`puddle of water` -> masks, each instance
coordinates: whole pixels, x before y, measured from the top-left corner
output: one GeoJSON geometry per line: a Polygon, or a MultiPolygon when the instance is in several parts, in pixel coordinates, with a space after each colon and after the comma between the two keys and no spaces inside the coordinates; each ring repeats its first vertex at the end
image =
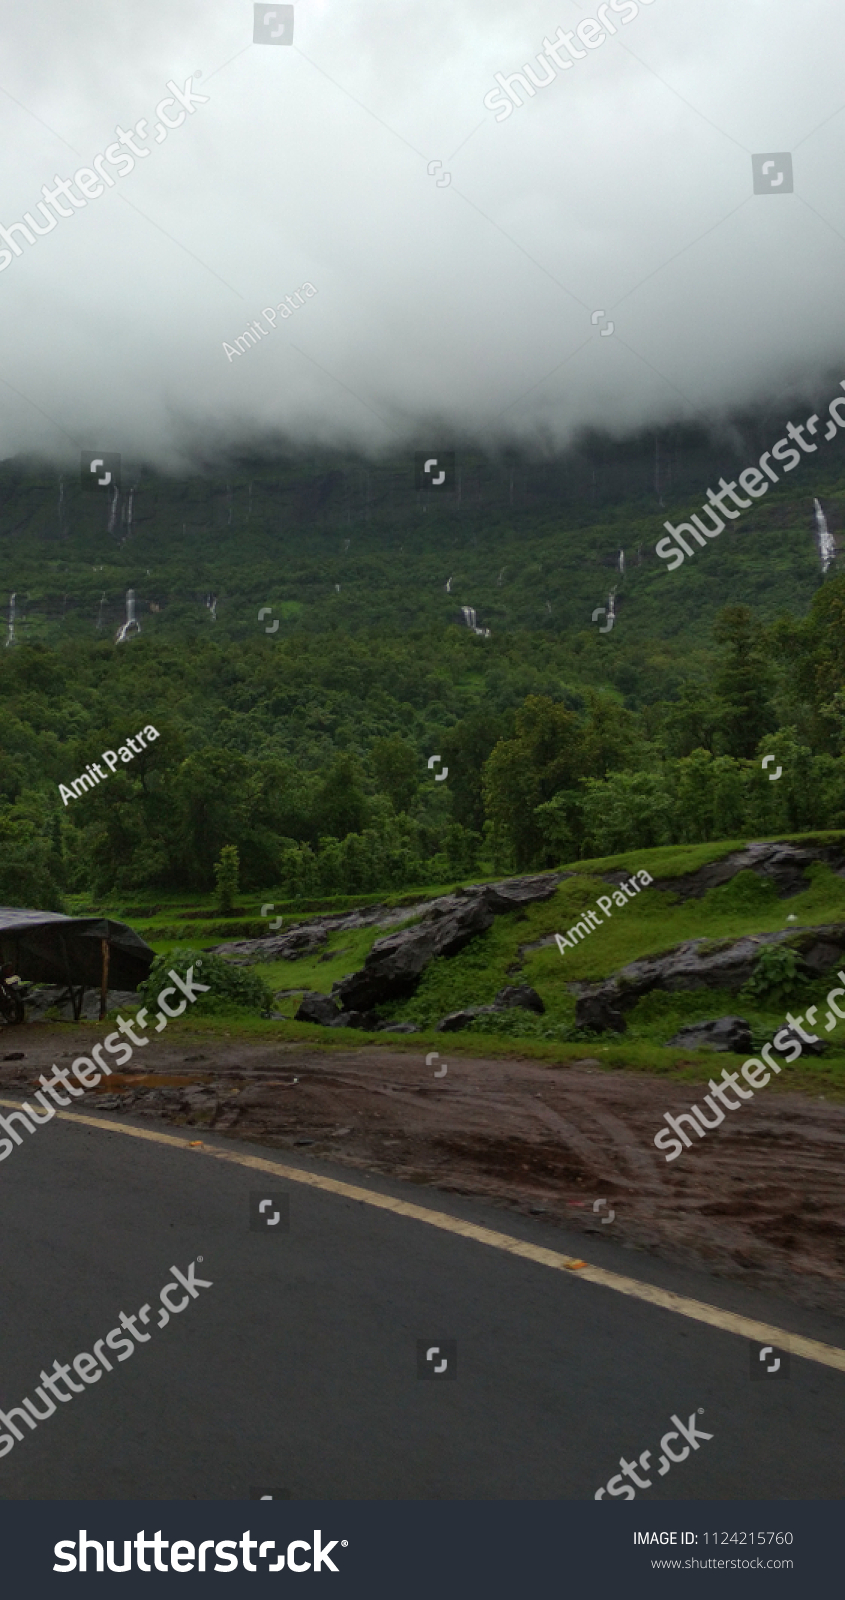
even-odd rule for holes
{"type": "Polygon", "coordinates": [[[192,1076],[181,1076],[166,1074],[122,1074],[113,1072],[108,1079],[104,1078],[93,1088],[92,1093],[109,1093],[120,1087],[178,1087],[202,1084],[212,1081],[207,1077],[192,1076]]]}

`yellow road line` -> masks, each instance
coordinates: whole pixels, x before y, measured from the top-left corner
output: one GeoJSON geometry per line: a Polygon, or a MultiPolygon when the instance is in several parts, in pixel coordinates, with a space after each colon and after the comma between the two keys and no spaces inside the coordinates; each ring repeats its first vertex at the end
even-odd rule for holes
{"type": "MultiPolygon", "coordinates": [[[[348,1183],[240,1152],[236,1149],[223,1149],[190,1139],[60,1110],[56,1115],[63,1120],[181,1149],[195,1149],[203,1155],[350,1199],[474,1241],[549,1268],[576,1273],[578,1278],[726,1332],[767,1344],[834,1369],[845,1371],[845,1351],[755,1320],[589,1264],[575,1258],[445,1214],[348,1183]]],[[[20,1109],[21,1102],[0,1098],[0,1105],[20,1109]]]]}

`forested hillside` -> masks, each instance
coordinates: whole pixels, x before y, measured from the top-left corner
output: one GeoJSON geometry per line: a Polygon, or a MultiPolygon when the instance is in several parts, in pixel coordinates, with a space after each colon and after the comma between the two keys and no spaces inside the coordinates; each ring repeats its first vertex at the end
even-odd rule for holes
{"type": "Polygon", "coordinates": [[[780,425],[767,417],[742,420],[727,439],[683,433],[619,444],[591,438],[555,460],[489,459],[458,450],[456,491],[442,497],[414,490],[413,459],[269,458],[175,482],[124,462],[121,492],[82,493],[77,477],[7,462],[0,475],[0,556],[15,623],[0,657],[0,901],[57,907],[68,892],[95,897],[160,888],[210,892],[223,848],[238,851],[239,889],[297,896],[367,893],[667,844],[845,826],[844,578],[822,572],[814,535],[813,498],[820,498],[835,537],[845,504],[845,465],[837,443],[795,474],[675,574],[653,554],[667,517],[678,522],[702,501],[707,486],[748,466],[780,425]],[[59,790],[149,724],[160,737],[66,805],[59,790]],[[114,643],[132,589],[141,632],[114,643]],[[614,589],[615,626],[599,633],[614,589]],[[477,634],[461,608],[475,610],[477,634]]]}

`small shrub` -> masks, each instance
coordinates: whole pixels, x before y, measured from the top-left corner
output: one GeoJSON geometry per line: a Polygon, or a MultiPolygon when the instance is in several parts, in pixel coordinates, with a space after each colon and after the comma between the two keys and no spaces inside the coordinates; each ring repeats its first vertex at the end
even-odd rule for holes
{"type": "Polygon", "coordinates": [[[764,948],[759,955],[753,975],[739,992],[739,1001],[744,1002],[774,1001],[780,1004],[788,1003],[806,987],[807,981],[802,970],[803,963],[797,951],[784,946],[770,946],[764,948]]]}
{"type": "Polygon", "coordinates": [[[704,898],[707,910],[722,915],[744,916],[757,914],[764,915],[780,905],[777,887],[771,878],[759,875],[750,869],[743,869],[727,883],[709,891],[704,898]]]}
{"type": "Polygon", "coordinates": [[[138,989],[148,1007],[154,1004],[160,991],[172,983],[167,974],[173,969],[184,977],[189,967],[194,966],[194,980],[209,985],[209,992],[199,995],[188,1012],[209,1015],[218,1015],[240,1009],[259,1014],[273,1009],[273,994],[265,980],[253,971],[234,966],[216,955],[196,950],[184,949],[169,955],[156,956],[147,980],[138,989]]]}

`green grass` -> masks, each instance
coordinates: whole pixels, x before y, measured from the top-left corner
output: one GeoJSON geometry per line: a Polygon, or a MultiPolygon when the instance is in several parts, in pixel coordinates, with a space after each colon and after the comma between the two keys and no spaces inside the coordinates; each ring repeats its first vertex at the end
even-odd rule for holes
{"type": "MultiPolygon", "coordinates": [[[[661,953],[685,940],[699,938],[714,944],[750,934],[845,922],[845,882],[822,863],[808,869],[809,888],[788,900],[779,899],[772,885],[747,871],[699,899],[682,900],[670,889],[645,888],[622,909],[614,903],[608,920],[563,956],[554,943],[538,950],[524,948],[568,928],[610,888],[600,874],[621,867],[627,875],[644,868],[657,880],[685,875],[743,846],[745,840],[628,853],[571,865],[572,874],[550,900],[496,918],[493,926],[456,956],[431,962],[412,998],[380,1006],[383,1018],[414,1021],[423,1031],[409,1037],[244,1018],[199,1019],[180,1025],[235,1037],[275,1038],[330,1048],[376,1043],[393,1051],[447,1046],[452,1055],[526,1056],[555,1066],[589,1055],[605,1066],[701,1081],[742,1058],[670,1048],[667,1041],[686,1025],[731,1013],[747,1017],[756,1049],[783,1025],[785,1010],[801,1011],[824,996],[836,979],[808,986],[802,999],[789,1005],[758,998],[748,1002],[727,991],[652,992],[627,1013],[627,1034],[592,1036],[576,1031],[574,981],[600,981],[636,959],[661,953]],[[500,987],[526,981],[538,990],[547,1009],[542,1017],[520,1010],[479,1020],[459,1035],[434,1034],[435,1022],[453,1010],[490,1003],[500,987]]],[[[328,994],[334,982],[360,967],[383,928],[331,932],[323,949],[302,959],[261,963],[257,969],[272,989],[311,989],[328,994]]],[[[772,1088],[824,1092],[833,1098],[845,1095],[845,1022],[830,1036],[831,1052],[823,1058],[802,1057],[794,1067],[786,1067],[772,1088]]],[[[159,953],[226,938],[212,902],[189,901],[174,896],[173,907],[209,912],[178,927],[179,937],[150,941],[159,953]]],[[[351,898],[333,911],[367,903],[397,905],[449,891],[453,883],[400,894],[351,898]]],[[[841,843],[843,833],[790,836],[797,842],[841,843]]],[[[293,1014],[297,999],[277,1000],[278,1009],[293,1014]]],[[[144,918],[132,921],[141,935],[149,938],[153,925],[145,932],[144,918]]],[[[287,914],[307,915],[306,907],[287,904],[287,914]]],[[[159,894],[153,902],[159,917],[166,903],[159,894]]]]}
{"type": "MultiPolygon", "coordinates": [[[[611,1044],[575,1030],[575,997],[568,985],[578,980],[600,981],[637,958],[658,954],[689,938],[725,943],[749,933],[795,929],[818,922],[845,922],[845,882],[822,863],[810,868],[808,890],[786,901],[779,899],[773,885],[747,871],[698,900],[681,901],[675,893],[648,888],[623,909],[614,904],[610,917],[576,948],[562,956],[555,944],[531,952],[523,947],[569,927],[609,886],[583,863],[549,901],[497,918],[492,928],[457,955],[432,961],[412,998],[380,1006],[381,1016],[416,1022],[432,1039],[435,1023],[450,1011],[490,1003],[503,985],[525,980],[539,991],[547,1010],[542,1017],[519,1010],[500,1016],[479,1019],[457,1037],[449,1035],[450,1051],[536,1052],[544,1059],[591,1054],[610,1065],[707,1078],[713,1070],[713,1056],[668,1046],[668,1041],[685,1025],[732,1013],[747,1017],[756,1048],[782,1026],[786,1007],[759,1000],[750,1003],[727,991],[657,992],[644,998],[627,1016],[628,1033],[611,1044]]],[[[305,985],[329,993],[332,982],[361,963],[381,930],[363,930],[354,935],[333,935],[328,944],[336,959],[278,963],[269,968],[275,988],[305,985]]],[[[638,852],[592,865],[646,867],[654,877],[684,874],[736,848],[735,844],[670,852],[638,852]]],[[[842,1047],[820,1061],[805,1056],[780,1082],[804,1080],[845,1088],[845,1027],[842,1047]]],[[[807,1002],[830,987],[823,983],[807,991],[807,1002]]]]}

